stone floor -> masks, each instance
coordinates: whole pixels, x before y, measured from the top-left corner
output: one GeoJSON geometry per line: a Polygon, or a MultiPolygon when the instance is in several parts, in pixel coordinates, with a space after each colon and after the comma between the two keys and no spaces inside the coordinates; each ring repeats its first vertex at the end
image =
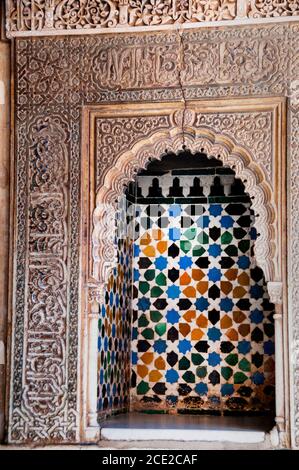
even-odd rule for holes
{"type": "Polygon", "coordinates": [[[112,441],[178,441],[217,442],[247,443],[248,444],[261,443],[265,441],[267,433],[270,432],[274,425],[272,418],[262,417],[252,417],[248,416],[244,417],[220,416],[192,415],[164,415],[156,414],[152,415],[139,413],[129,413],[110,418],[102,424],[101,431],[101,439],[112,441]]]}

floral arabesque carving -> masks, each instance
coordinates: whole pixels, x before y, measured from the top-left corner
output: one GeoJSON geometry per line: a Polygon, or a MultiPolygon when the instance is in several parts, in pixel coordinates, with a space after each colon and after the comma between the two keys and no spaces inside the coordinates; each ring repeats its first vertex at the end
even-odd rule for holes
{"type": "MultiPolygon", "coordinates": [[[[67,325],[68,309],[67,287],[68,279],[68,260],[67,256],[68,234],[67,226],[68,208],[67,186],[69,181],[68,144],[67,125],[59,116],[33,118],[28,134],[29,154],[29,162],[26,179],[29,189],[28,234],[24,233],[24,242],[28,244],[28,285],[25,326],[27,332],[23,346],[23,354],[26,358],[26,365],[24,371],[22,361],[16,353],[14,368],[22,377],[22,399],[14,410],[12,419],[13,425],[10,430],[10,438],[15,441],[27,439],[34,441],[45,435],[45,423],[51,434],[53,441],[68,439],[72,433],[68,428],[78,420],[76,410],[71,410],[67,414],[68,388],[66,370],[67,339],[69,334],[67,325]],[[23,434],[27,428],[26,438],[23,434]]],[[[23,264],[20,264],[16,280],[21,288],[23,275],[19,270],[23,264]]],[[[15,313],[15,323],[24,313],[17,305],[15,313]]],[[[20,223],[24,226],[26,220],[21,215],[23,205],[18,205],[20,223]]]]}
{"type": "Polygon", "coordinates": [[[250,2],[249,18],[258,18],[283,17],[294,16],[299,15],[299,4],[298,0],[256,0],[250,2]]]}
{"type": "Polygon", "coordinates": [[[74,29],[114,29],[120,26],[132,27],[165,25],[200,22],[231,20],[236,17],[236,0],[112,0],[82,0],[74,2],[73,0],[7,0],[7,18],[8,30],[12,34],[16,31],[47,31],[55,29],[60,31],[74,29]]]}
{"type": "Polygon", "coordinates": [[[76,1],[70,0],[6,0],[7,10],[7,32],[10,37],[18,33],[47,34],[54,30],[61,34],[71,30],[80,31],[107,31],[112,30],[116,31],[120,28],[134,29],[140,27],[150,28],[159,26],[168,27],[175,25],[194,25],[204,23],[222,22],[225,24],[227,20],[260,18],[265,19],[269,18],[288,17],[299,15],[298,0],[80,0],[76,1]]]}
{"type": "Polygon", "coordinates": [[[263,173],[248,152],[243,148],[234,144],[232,140],[202,128],[183,133],[180,128],[174,127],[170,130],[157,132],[148,138],[135,143],[129,151],[114,156],[114,164],[106,174],[103,184],[98,190],[96,200],[96,207],[93,214],[94,229],[92,234],[93,250],[93,278],[103,285],[108,281],[109,274],[115,265],[116,255],[110,256],[115,251],[114,240],[114,232],[115,228],[110,225],[110,236],[107,238],[107,225],[112,213],[106,210],[108,206],[118,201],[123,192],[123,187],[131,181],[138,170],[145,167],[150,160],[156,158],[161,159],[166,149],[171,152],[178,153],[182,150],[183,145],[192,152],[205,152],[209,157],[216,156],[226,166],[233,168],[237,176],[244,182],[246,190],[252,198],[252,209],[260,216],[255,219],[255,225],[259,235],[255,245],[255,256],[258,263],[264,271],[267,280],[273,279],[275,275],[275,230],[274,226],[275,212],[272,201],[272,192],[263,173]]]}

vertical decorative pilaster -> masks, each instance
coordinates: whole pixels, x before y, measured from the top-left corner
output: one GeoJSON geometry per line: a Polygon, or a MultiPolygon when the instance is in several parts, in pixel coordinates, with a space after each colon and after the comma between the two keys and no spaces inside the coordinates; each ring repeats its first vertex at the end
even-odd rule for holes
{"type": "Polygon", "coordinates": [[[270,300],[275,306],[275,312],[274,316],[275,326],[275,370],[276,392],[275,402],[276,404],[276,415],[275,420],[279,433],[285,433],[285,402],[284,395],[285,391],[284,386],[284,373],[283,330],[282,322],[283,284],[279,281],[271,281],[267,284],[270,300]]]}

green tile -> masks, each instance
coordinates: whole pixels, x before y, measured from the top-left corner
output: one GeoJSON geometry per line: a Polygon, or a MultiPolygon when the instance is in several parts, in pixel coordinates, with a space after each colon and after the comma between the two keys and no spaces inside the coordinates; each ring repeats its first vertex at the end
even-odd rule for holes
{"type": "Polygon", "coordinates": [[[185,380],[188,383],[195,383],[195,377],[194,373],[189,370],[184,373],[182,377],[184,381],[185,380]]]}
{"type": "Polygon", "coordinates": [[[190,365],[190,361],[184,356],[179,360],[179,370],[185,370],[189,369],[190,365]]]}
{"type": "Polygon", "coordinates": [[[137,386],[137,393],[138,395],[142,395],[146,394],[149,390],[150,388],[148,383],[144,381],[141,381],[137,386]]]}
{"type": "Polygon", "coordinates": [[[221,243],[224,244],[230,244],[233,238],[232,234],[229,232],[228,231],[224,232],[221,236],[221,243]]]}
{"type": "Polygon", "coordinates": [[[222,377],[226,380],[229,380],[233,373],[233,371],[231,367],[221,367],[221,373],[222,377]]]}
{"type": "Polygon", "coordinates": [[[192,353],[191,356],[192,363],[195,365],[199,365],[202,364],[205,360],[203,356],[201,354],[197,353],[192,353]]]}
{"type": "Polygon", "coordinates": [[[156,325],[155,324],[155,329],[156,333],[160,336],[163,336],[164,335],[166,331],[167,325],[166,323],[160,323],[156,325]]]}
{"type": "Polygon", "coordinates": [[[189,229],[185,231],[183,235],[187,238],[189,239],[187,240],[193,240],[195,237],[197,233],[197,229],[195,228],[189,228],[189,229]]]}
{"type": "Polygon", "coordinates": [[[144,327],[148,326],[149,322],[149,321],[146,316],[147,315],[143,314],[138,318],[138,327],[144,327]]]}
{"type": "Polygon", "coordinates": [[[251,366],[249,361],[245,358],[243,358],[239,363],[239,367],[242,371],[247,372],[251,370],[251,366]]]}
{"type": "Polygon", "coordinates": [[[155,269],[149,269],[147,270],[146,270],[144,274],[144,278],[148,281],[150,281],[154,280],[155,276],[155,269]]]}
{"type": "Polygon", "coordinates": [[[205,366],[198,366],[196,369],[196,373],[197,377],[202,378],[204,378],[207,374],[207,367],[205,366]]]}
{"type": "Polygon", "coordinates": [[[239,249],[244,253],[247,253],[245,252],[249,251],[250,247],[250,240],[241,240],[238,244],[239,249]]]}
{"type": "Polygon", "coordinates": [[[190,251],[191,247],[192,246],[190,241],[186,240],[182,240],[184,241],[180,241],[180,246],[181,250],[185,253],[188,253],[190,251]]]}
{"type": "Polygon", "coordinates": [[[159,297],[163,294],[163,290],[158,286],[154,286],[151,290],[150,295],[151,293],[151,297],[155,297],[153,298],[159,297]]]}
{"type": "Polygon", "coordinates": [[[142,336],[146,339],[153,339],[154,337],[154,332],[152,328],[147,328],[143,330],[141,334],[142,334],[142,336]]]}
{"type": "Polygon", "coordinates": [[[203,231],[198,235],[197,239],[199,243],[204,244],[208,244],[209,242],[209,236],[203,231]]]}
{"type": "Polygon", "coordinates": [[[198,257],[203,255],[204,254],[206,250],[202,247],[203,246],[198,245],[194,246],[194,247],[192,251],[192,256],[198,256],[198,257]]]}
{"type": "Polygon", "coordinates": [[[156,282],[158,286],[166,286],[167,284],[167,279],[165,275],[161,272],[156,278],[156,282]]]}
{"type": "Polygon", "coordinates": [[[145,281],[139,281],[139,291],[143,294],[145,294],[149,291],[150,287],[149,283],[145,281]]]}
{"type": "Polygon", "coordinates": [[[150,315],[151,321],[156,323],[156,322],[160,321],[160,319],[164,316],[158,311],[150,311],[150,315]]]}
{"type": "Polygon", "coordinates": [[[230,245],[224,250],[227,255],[233,257],[238,256],[239,252],[238,253],[238,249],[237,247],[233,245],[230,245]]]}
{"type": "Polygon", "coordinates": [[[248,378],[243,372],[236,372],[234,375],[234,383],[236,384],[240,384],[245,382],[248,378]]]}
{"type": "Polygon", "coordinates": [[[238,363],[238,355],[236,354],[229,354],[225,359],[225,360],[229,365],[234,366],[238,363]]]}

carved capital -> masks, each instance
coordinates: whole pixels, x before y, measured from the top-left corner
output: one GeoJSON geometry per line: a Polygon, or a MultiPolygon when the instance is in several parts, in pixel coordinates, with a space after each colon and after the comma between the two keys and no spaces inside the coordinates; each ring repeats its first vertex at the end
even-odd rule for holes
{"type": "Polygon", "coordinates": [[[282,305],[283,299],[283,286],[282,282],[276,281],[269,281],[267,284],[268,294],[269,292],[270,301],[274,304],[278,305],[282,305]]]}
{"type": "MultiPolygon", "coordinates": [[[[88,285],[88,302],[92,307],[96,302],[96,304],[101,305],[103,305],[105,300],[104,298],[105,294],[105,283],[98,283],[100,284],[96,284],[88,285]]],[[[98,311],[98,306],[97,308],[97,313],[98,311]]],[[[90,310],[93,312],[93,309],[90,310]]]]}

